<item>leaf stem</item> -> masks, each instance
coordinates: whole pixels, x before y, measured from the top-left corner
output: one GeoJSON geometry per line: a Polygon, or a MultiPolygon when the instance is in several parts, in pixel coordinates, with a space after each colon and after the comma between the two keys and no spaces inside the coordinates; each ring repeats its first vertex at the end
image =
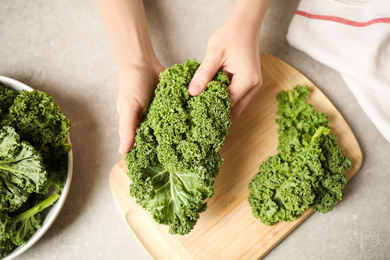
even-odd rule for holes
{"type": "Polygon", "coordinates": [[[322,126],[319,126],[318,128],[312,137],[311,140],[310,144],[312,144],[313,143],[315,139],[319,138],[322,134],[324,129],[326,129],[322,126]]]}
{"type": "Polygon", "coordinates": [[[292,91],[287,91],[288,96],[289,100],[289,102],[294,102],[295,98],[294,97],[294,92],[292,91]]]}
{"type": "Polygon", "coordinates": [[[17,221],[22,221],[28,219],[36,214],[40,212],[46,208],[52,205],[59,199],[60,195],[56,194],[53,194],[51,195],[43,201],[36,205],[30,209],[16,216],[15,219],[17,221]]]}

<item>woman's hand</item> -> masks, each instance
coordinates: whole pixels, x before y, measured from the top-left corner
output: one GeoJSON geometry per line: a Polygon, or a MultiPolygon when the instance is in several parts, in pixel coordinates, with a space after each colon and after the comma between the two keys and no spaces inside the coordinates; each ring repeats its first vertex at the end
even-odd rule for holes
{"type": "Polygon", "coordinates": [[[198,95],[206,89],[207,83],[211,81],[219,69],[223,70],[232,77],[229,88],[232,105],[232,119],[237,118],[248,104],[251,99],[260,88],[262,84],[262,77],[260,65],[259,48],[259,36],[262,20],[270,1],[248,0],[238,0],[236,5],[228,19],[214,32],[209,41],[204,59],[193,78],[188,88],[189,93],[194,96],[198,95]]]}
{"type": "Polygon", "coordinates": [[[117,102],[117,109],[119,117],[119,134],[120,140],[119,153],[122,154],[129,152],[134,143],[136,129],[142,118],[142,117],[146,110],[152,97],[159,80],[159,73],[165,69],[157,60],[150,62],[139,62],[126,69],[122,68],[119,75],[120,79],[120,84],[117,102]]]}
{"type": "Polygon", "coordinates": [[[117,108],[119,115],[119,130],[120,142],[119,153],[122,154],[129,152],[134,143],[136,128],[148,106],[150,100],[157,85],[159,74],[164,68],[157,59],[153,49],[149,34],[143,2],[142,0],[95,0],[99,9],[113,53],[118,68],[120,81],[119,92],[117,100],[117,108]]]}

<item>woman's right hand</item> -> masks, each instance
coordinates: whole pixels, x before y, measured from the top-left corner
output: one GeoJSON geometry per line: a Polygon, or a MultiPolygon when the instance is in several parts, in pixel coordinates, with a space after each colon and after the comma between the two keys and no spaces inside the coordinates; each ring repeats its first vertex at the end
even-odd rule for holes
{"type": "Polygon", "coordinates": [[[145,112],[152,97],[159,80],[158,78],[159,74],[164,68],[156,57],[149,34],[145,11],[142,0],[95,0],[99,9],[119,72],[119,77],[120,83],[117,101],[117,109],[119,116],[119,130],[120,142],[119,153],[122,154],[129,152],[134,143],[136,129],[141,120],[142,116],[145,112]]]}
{"type": "Polygon", "coordinates": [[[120,140],[119,153],[124,154],[128,153],[134,144],[136,130],[138,125],[141,121],[142,117],[146,110],[153,95],[155,89],[159,81],[159,73],[165,69],[157,59],[153,61],[142,61],[131,65],[125,68],[120,68],[119,75],[120,85],[117,100],[117,109],[119,117],[119,134],[120,140]]]}

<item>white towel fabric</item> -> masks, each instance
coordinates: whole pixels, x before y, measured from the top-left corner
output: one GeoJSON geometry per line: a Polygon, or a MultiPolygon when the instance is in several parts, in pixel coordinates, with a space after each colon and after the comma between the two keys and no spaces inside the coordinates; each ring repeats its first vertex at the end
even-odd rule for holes
{"type": "Polygon", "coordinates": [[[390,0],[302,0],[289,28],[287,39],[292,46],[305,52],[315,59],[340,72],[346,83],[365,112],[386,139],[390,142],[390,0]]]}

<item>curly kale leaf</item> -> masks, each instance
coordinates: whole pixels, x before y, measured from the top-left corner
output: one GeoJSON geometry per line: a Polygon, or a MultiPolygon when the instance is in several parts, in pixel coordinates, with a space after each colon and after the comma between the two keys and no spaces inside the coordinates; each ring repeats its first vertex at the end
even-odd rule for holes
{"type": "Polygon", "coordinates": [[[19,93],[15,91],[5,87],[0,84],[0,123],[8,114],[8,110],[11,105],[12,105],[13,101],[16,97],[18,94],[19,93]]]}
{"type": "Polygon", "coordinates": [[[219,152],[225,141],[225,137],[231,124],[230,119],[231,104],[227,87],[229,83],[228,78],[220,71],[207,86],[207,90],[195,98],[188,94],[187,87],[199,65],[194,60],[190,60],[185,63],[168,68],[160,74],[160,81],[155,92],[155,98],[149,107],[136,135],[136,144],[125,158],[129,172],[128,173],[131,181],[130,192],[138,204],[149,211],[157,223],[169,226],[171,234],[188,234],[193,228],[199,218],[201,212],[205,211],[207,206],[204,200],[212,196],[214,183],[222,162],[219,152]]]}
{"type": "Polygon", "coordinates": [[[52,205],[59,199],[60,195],[56,194],[52,194],[47,198],[43,201],[39,203],[27,210],[15,216],[0,212],[0,258],[4,257],[8,255],[14,250],[16,246],[22,245],[26,243],[41,225],[41,218],[40,213],[46,208],[52,205]]]}
{"type": "Polygon", "coordinates": [[[40,211],[46,207],[51,205],[58,199],[59,195],[53,195],[51,203],[39,204],[43,195],[48,193],[48,189],[51,185],[59,192],[64,185],[66,179],[67,161],[67,154],[71,148],[66,139],[70,125],[69,120],[64,116],[48,94],[38,91],[29,92],[25,91],[18,92],[0,85],[0,258],[10,254],[17,246],[26,243],[40,226],[40,211]]]}
{"type": "MultiPolygon", "coordinates": [[[[264,163],[260,165],[259,172],[249,184],[250,195],[248,199],[255,217],[260,219],[262,223],[271,226],[280,221],[289,222],[298,218],[300,214],[309,208],[317,199],[316,194],[320,186],[321,179],[324,174],[319,154],[315,151],[318,151],[318,142],[314,141],[311,146],[305,149],[301,148],[299,157],[292,155],[288,158],[292,160],[285,160],[281,154],[279,154],[269,157],[264,163]]],[[[316,139],[321,139],[321,136],[318,132],[316,139]]],[[[322,133],[324,128],[320,127],[319,130],[322,133]]]]}
{"type": "Polygon", "coordinates": [[[322,164],[324,169],[326,173],[324,178],[321,180],[320,187],[317,192],[319,194],[316,201],[313,206],[314,211],[325,213],[332,211],[337,201],[342,199],[343,197],[342,189],[346,186],[346,176],[344,173],[350,169],[351,165],[351,160],[343,155],[342,149],[338,146],[337,141],[336,135],[332,134],[326,136],[321,144],[320,143],[323,156],[322,164]]]}
{"type": "Polygon", "coordinates": [[[343,156],[343,153],[340,147],[338,146],[337,141],[336,135],[332,134],[334,135],[328,135],[321,144],[321,148],[324,156],[325,156],[325,160],[323,161],[323,165],[325,169],[326,169],[332,174],[340,174],[350,169],[351,165],[351,160],[348,158],[343,156]]]}
{"type": "Polygon", "coordinates": [[[47,173],[45,170],[42,159],[38,152],[31,145],[26,142],[21,142],[18,135],[12,127],[3,127],[0,131],[0,206],[0,211],[6,211],[11,212],[16,210],[25,202],[31,193],[43,193],[47,191],[45,188],[47,177],[47,173]]]}
{"type": "Polygon", "coordinates": [[[266,225],[271,226],[280,221],[289,222],[298,218],[300,214],[310,207],[317,211],[324,213],[333,210],[335,204],[344,197],[342,191],[346,184],[346,177],[345,172],[352,166],[349,158],[345,157],[337,143],[336,135],[330,133],[327,114],[316,111],[314,107],[306,102],[309,91],[307,87],[296,86],[293,91],[281,92],[276,96],[279,103],[277,114],[281,117],[276,120],[279,126],[279,137],[278,154],[270,157],[259,166],[259,171],[249,185],[250,194],[248,199],[253,215],[266,225]]]}
{"type": "Polygon", "coordinates": [[[58,191],[63,188],[66,179],[67,165],[67,154],[70,150],[71,146],[67,141],[67,135],[69,134],[70,122],[60,110],[59,106],[57,105],[49,94],[36,90],[30,92],[22,90],[16,97],[9,109],[9,113],[6,119],[2,120],[2,125],[12,126],[18,133],[21,139],[26,141],[33,145],[37,151],[41,154],[48,173],[48,182],[47,186],[53,186],[58,191]]]}

